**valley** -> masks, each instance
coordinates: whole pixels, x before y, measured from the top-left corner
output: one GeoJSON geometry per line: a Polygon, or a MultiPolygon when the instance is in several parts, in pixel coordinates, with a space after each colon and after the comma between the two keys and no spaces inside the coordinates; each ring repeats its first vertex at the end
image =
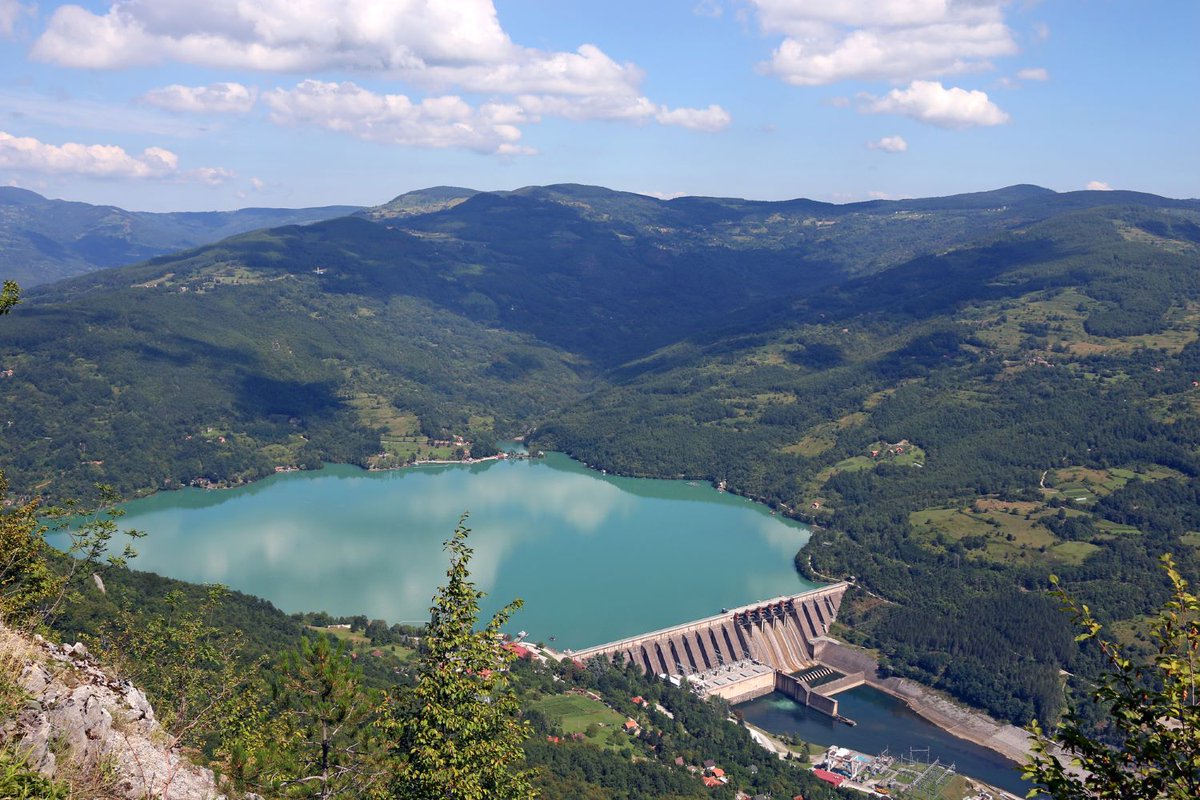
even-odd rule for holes
{"type": "MultiPolygon", "coordinates": [[[[777,546],[776,562],[793,581],[854,580],[834,634],[877,655],[885,675],[913,678],[1012,724],[1054,718],[1100,664],[1046,593],[1051,574],[1122,632],[1159,605],[1168,591],[1156,558],[1170,552],[1188,577],[1200,575],[1200,388],[1200,203],[1118,192],[1055,193],[1027,185],[974,195],[845,205],[696,198],[665,201],[593,187],[563,185],[504,192],[428,189],[352,216],[241,234],[212,245],[33,289],[3,325],[0,458],[17,497],[93,498],[96,482],[169,506],[183,486],[237,486],[254,495],[272,474],[338,464],[387,469],[413,461],[489,456],[497,439],[523,434],[531,449],[559,452],[612,476],[681,480],[727,488],[726,497],[811,526],[811,539],[777,546]]],[[[189,563],[267,564],[296,544],[286,525],[270,535],[237,536],[254,554],[171,545],[189,563]]],[[[681,518],[671,548],[707,553],[722,545],[696,530],[681,518]]],[[[365,595],[325,609],[414,620],[410,608],[371,608],[365,595]]],[[[145,567],[198,581],[226,580],[224,572],[182,574],[148,547],[145,567]]],[[[274,590],[248,580],[235,586],[276,599],[274,590]]],[[[571,503],[569,514],[587,514],[592,495],[571,503]]],[[[441,511],[455,516],[465,505],[447,497],[441,511]]],[[[471,470],[537,468],[488,462],[471,470]]],[[[677,561],[669,550],[647,563],[677,561]]],[[[276,602],[305,611],[301,598],[276,602]]]]}

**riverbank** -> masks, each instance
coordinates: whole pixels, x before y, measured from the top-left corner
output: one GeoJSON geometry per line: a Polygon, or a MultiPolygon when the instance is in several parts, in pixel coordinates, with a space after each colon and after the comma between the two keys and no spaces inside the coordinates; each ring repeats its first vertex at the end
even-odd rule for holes
{"type": "Polygon", "coordinates": [[[903,702],[910,710],[952,735],[989,749],[1020,765],[1027,762],[1031,754],[1032,737],[1028,732],[1013,725],[996,720],[982,711],[965,706],[939,691],[913,680],[894,676],[885,678],[878,677],[878,662],[866,652],[847,644],[827,641],[819,654],[820,661],[842,672],[863,672],[868,685],[903,702]]]}

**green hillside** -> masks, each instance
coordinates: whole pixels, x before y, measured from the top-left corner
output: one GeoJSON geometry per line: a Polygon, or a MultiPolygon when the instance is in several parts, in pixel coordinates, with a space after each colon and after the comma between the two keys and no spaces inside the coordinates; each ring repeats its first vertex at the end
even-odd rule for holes
{"type": "Polygon", "coordinates": [[[717,334],[690,339],[624,368],[619,384],[588,398],[538,430],[537,441],[612,471],[711,479],[821,525],[796,565],[814,577],[854,577],[872,593],[842,613],[853,637],[883,653],[897,671],[943,687],[997,715],[1018,721],[1055,716],[1061,703],[1060,670],[1087,672],[1089,654],[1079,652],[1053,603],[1036,593],[1056,571],[1071,589],[1112,619],[1130,619],[1161,603],[1167,590],[1154,558],[1169,551],[1196,575],[1200,517],[1194,481],[1200,473],[1200,247],[1195,215],[1120,206],[1070,213],[949,253],[926,257],[765,309],[754,321],[732,320],[717,334]]]}
{"type": "Polygon", "coordinates": [[[1166,587],[1154,559],[1167,550],[1195,577],[1200,531],[1200,203],[1122,192],[1056,193],[1030,185],[946,198],[833,205],[804,200],[768,203],[716,198],[656,199],[593,187],[562,185],[488,194],[445,187],[407,195],[357,216],[245,234],[211,246],[34,290],[6,322],[0,349],[2,419],[0,460],[20,493],[79,494],[101,479],[128,493],[189,483],[234,482],[327,459],[365,464],[411,439],[478,441],[533,430],[533,441],[620,474],[708,479],[820,525],[796,566],[817,578],[855,577],[862,589],[844,609],[845,635],[877,649],[896,672],[921,678],[1008,719],[1053,718],[1062,706],[1063,672],[1085,674],[1095,667],[1043,590],[1052,571],[1109,620],[1131,620],[1161,603],[1166,587]]]}
{"type": "Polygon", "coordinates": [[[248,208],[227,212],[133,212],[115,207],[48,199],[31,191],[10,187],[0,187],[0,273],[26,287],[47,283],[99,269],[129,264],[152,257],[217,241],[250,230],[289,224],[303,224],[353,213],[357,207],[341,206],[301,209],[248,208]]]}

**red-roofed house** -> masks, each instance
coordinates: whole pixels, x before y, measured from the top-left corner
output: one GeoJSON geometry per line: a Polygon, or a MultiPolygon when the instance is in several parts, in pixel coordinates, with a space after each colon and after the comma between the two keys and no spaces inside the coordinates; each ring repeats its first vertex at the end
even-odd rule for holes
{"type": "Polygon", "coordinates": [[[814,769],[813,773],[815,777],[831,784],[835,787],[840,786],[846,779],[844,776],[821,769],[814,769]]]}
{"type": "Polygon", "coordinates": [[[535,657],[535,653],[528,648],[516,643],[510,643],[505,645],[506,649],[513,653],[519,658],[527,660],[531,660],[535,657]]]}

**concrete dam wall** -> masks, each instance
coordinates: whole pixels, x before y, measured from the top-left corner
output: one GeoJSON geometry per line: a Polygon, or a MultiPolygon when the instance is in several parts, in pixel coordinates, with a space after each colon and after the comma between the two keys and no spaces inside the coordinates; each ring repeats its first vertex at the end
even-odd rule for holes
{"type": "MultiPolygon", "coordinates": [[[[717,695],[736,703],[779,690],[799,701],[837,717],[837,702],[823,686],[815,688],[792,674],[820,666],[819,653],[849,585],[839,583],[795,595],[779,597],[722,612],[718,615],[582,650],[572,655],[580,660],[602,657],[629,661],[651,675],[685,677],[701,695],[717,695]]],[[[840,680],[828,685],[836,690],[849,687],[853,681],[840,680]]]]}

